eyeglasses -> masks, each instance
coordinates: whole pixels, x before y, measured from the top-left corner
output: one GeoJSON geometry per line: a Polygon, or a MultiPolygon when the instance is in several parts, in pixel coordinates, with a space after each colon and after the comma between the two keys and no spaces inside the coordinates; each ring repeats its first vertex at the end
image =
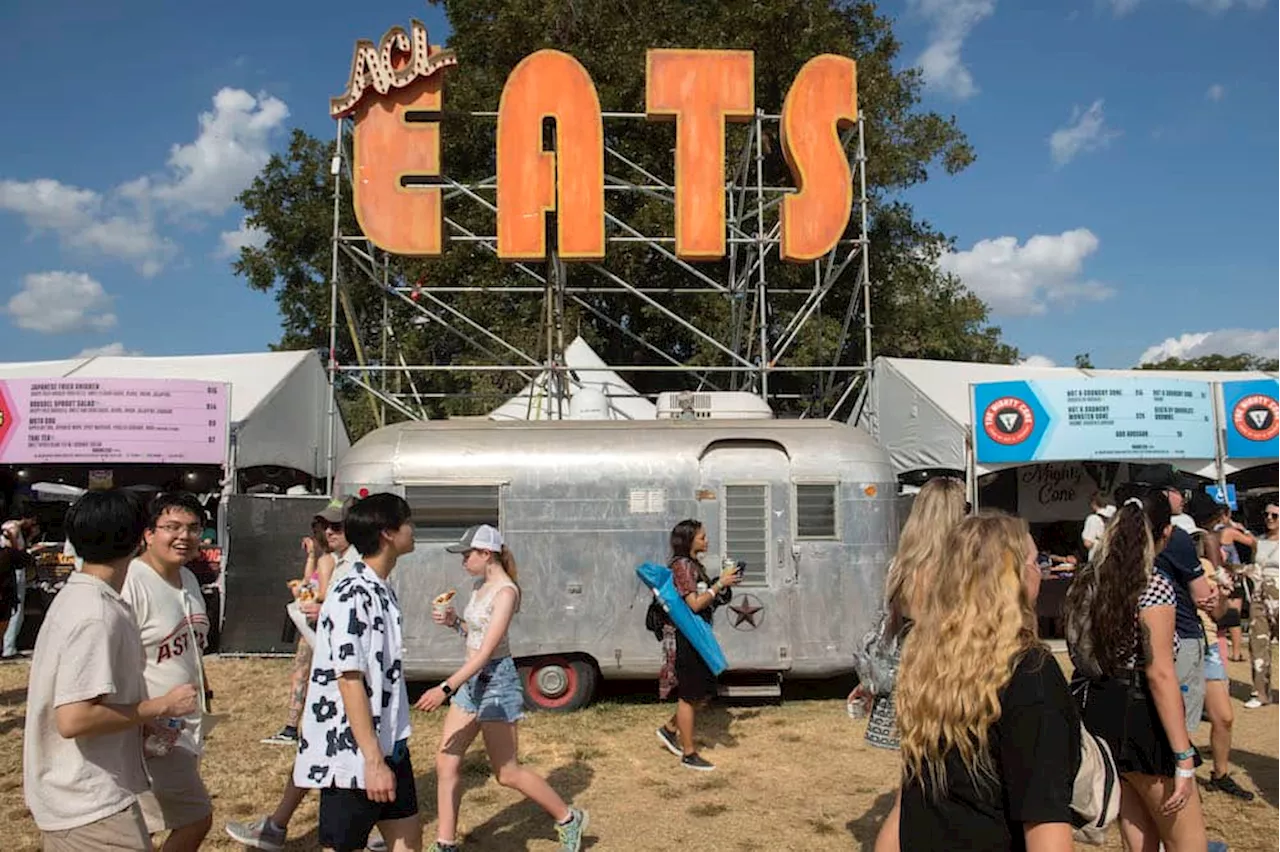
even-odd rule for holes
{"type": "Polygon", "coordinates": [[[202,525],[196,524],[190,525],[168,524],[157,525],[156,529],[160,530],[168,534],[176,536],[187,534],[197,538],[202,534],[204,529],[202,525]]]}

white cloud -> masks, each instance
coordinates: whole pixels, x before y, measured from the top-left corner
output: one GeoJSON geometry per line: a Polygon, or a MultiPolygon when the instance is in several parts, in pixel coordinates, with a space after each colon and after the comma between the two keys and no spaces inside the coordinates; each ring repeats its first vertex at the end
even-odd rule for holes
{"type": "Polygon", "coordinates": [[[1112,9],[1113,14],[1117,17],[1121,17],[1130,13],[1138,6],[1140,0],[1106,0],[1112,9]]]}
{"type": "Polygon", "coordinates": [[[1056,362],[1046,356],[1037,354],[1033,354],[1017,362],[1018,365],[1036,368],[1051,368],[1057,366],[1056,362]]]}
{"type": "Polygon", "coordinates": [[[88,275],[80,272],[50,271],[29,274],[24,277],[22,289],[9,299],[5,310],[19,328],[45,333],[63,333],[86,330],[104,331],[115,326],[118,320],[111,310],[113,300],[99,282],[88,275]]]}
{"type": "Polygon", "coordinates": [[[230,208],[239,194],[261,170],[269,158],[271,138],[288,117],[289,111],[284,102],[264,93],[256,97],[241,89],[223,88],[213,98],[213,112],[203,112],[199,117],[200,133],[192,144],[172,146],[168,162],[172,175],[151,187],[151,195],[158,201],[179,211],[219,215],[230,208]]]}
{"type": "MultiPolygon", "coordinates": [[[[199,115],[200,132],[193,142],[171,148],[168,174],[139,176],[105,193],[64,184],[48,177],[29,181],[0,180],[0,209],[21,216],[33,234],[55,233],[63,246],[83,254],[98,255],[127,262],[147,278],[155,275],[178,254],[178,246],[158,230],[157,212],[179,217],[194,215],[217,216],[226,212],[270,158],[270,143],[290,113],[285,103],[264,93],[256,97],[243,90],[224,88],[213,97],[213,110],[199,115]]],[[[220,250],[226,250],[227,238],[222,237],[220,250]]]]}
{"type": "Polygon", "coordinates": [[[117,341],[102,346],[85,348],[75,355],[74,358],[79,358],[123,356],[137,356],[143,354],[139,351],[127,349],[123,343],[117,341]]]}
{"type": "Polygon", "coordinates": [[[1280,348],[1280,328],[1265,330],[1225,329],[1206,332],[1186,333],[1178,337],[1167,338],[1161,343],[1147,348],[1139,358],[1139,364],[1151,363],[1171,358],[1188,359],[1214,354],[1226,355],[1249,354],[1275,358],[1280,348]]]}
{"type": "Polygon", "coordinates": [[[995,0],[909,0],[910,10],[930,21],[930,41],[917,61],[927,85],[958,99],[966,99],[977,93],[978,88],[969,69],[963,63],[960,55],[964,41],[976,25],[995,12],[995,0]]]}
{"type": "Polygon", "coordinates": [[[1079,228],[1056,235],[1035,235],[1020,246],[1016,237],[1009,236],[979,241],[968,251],[948,252],[939,259],[939,268],[959,277],[965,286],[988,304],[994,313],[1008,315],[1031,315],[1044,313],[1050,303],[1064,305],[1079,301],[1100,301],[1111,297],[1115,291],[1102,283],[1081,277],[1084,260],[1098,249],[1099,240],[1090,230],[1079,228]]]}
{"type": "Polygon", "coordinates": [[[154,276],[176,252],[175,246],[156,231],[154,223],[137,205],[106,199],[97,192],[64,184],[56,180],[44,178],[26,182],[0,180],[0,209],[21,215],[34,235],[49,232],[56,234],[64,246],[81,253],[98,254],[128,262],[146,277],[154,276]]]}
{"type": "Polygon", "coordinates": [[[1213,14],[1219,14],[1235,8],[1241,8],[1256,11],[1266,8],[1268,0],[1184,0],[1191,6],[1213,14]]]}
{"type": "Polygon", "coordinates": [[[220,234],[220,247],[216,253],[216,257],[238,259],[242,248],[261,248],[266,244],[267,234],[264,230],[248,225],[246,220],[242,219],[239,228],[234,231],[225,231],[220,234]]]}
{"type": "Polygon", "coordinates": [[[1049,140],[1052,159],[1057,166],[1063,166],[1082,153],[1098,150],[1107,146],[1119,133],[1106,126],[1103,111],[1104,99],[1096,99],[1088,109],[1082,111],[1078,106],[1073,108],[1071,118],[1067,125],[1054,131],[1049,140]]]}
{"type": "MultiPolygon", "coordinates": [[[[1266,8],[1269,0],[1182,0],[1185,4],[1197,9],[1213,14],[1220,14],[1238,8],[1254,11],[1266,8]]],[[[1140,0],[1106,0],[1116,17],[1122,17],[1135,9],[1139,4],[1140,0]]]]}
{"type": "Polygon", "coordinates": [[[1206,97],[1210,100],[1216,102],[1220,101],[1224,99],[1227,91],[1224,85],[1215,83],[1210,86],[1206,93],[1206,97]]]}

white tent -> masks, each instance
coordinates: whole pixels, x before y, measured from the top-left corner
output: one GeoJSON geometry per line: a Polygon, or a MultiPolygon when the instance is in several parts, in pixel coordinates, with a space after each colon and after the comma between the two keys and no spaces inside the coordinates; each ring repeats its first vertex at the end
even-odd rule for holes
{"type": "Polygon", "coordinates": [[[605,363],[581,337],[577,337],[565,350],[568,389],[557,389],[557,380],[551,371],[544,371],[519,393],[490,413],[488,417],[493,420],[541,420],[570,419],[570,397],[584,392],[602,394],[607,420],[654,420],[657,415],[656,405],[641,396],[614,372],[605,368],[605,363]]]}
{"type": "MultiPolygon", "coordinates": [[[[0,379],[69,377],[139,379],[187,379],[230,383],[230,415],[236,435],[236,464],[239,469],[268,465],[296,469],[317,478],[325,475],[328,430],[327,417],[328,380],[319,356],[313,350],[222,355],[161,357],[128,357],[102,356],[54,361],[0,364],[0,379]]],[[[340,421],[335,431],[335,455],[339,457],[351,446],[345,427],[340,421]]]]}
{"type": "MultiPolygon", "coordinates": [[[[970,384],[1001,381],[1100,378],[1168,378],[1189,381],[1218,382],[1275,377],[1261,372],[1201,372],[1130,370],[1104,370],[906,359],[882,357],[875,359],[872,378],[861,399],[856,424],[870,432],[891,455],[896,473],[930,469],[966,470],[965,442],[971,431],[970,384]]],[[[1213,460],[1179,460],[1177,467],[1206,476],[1215,476],[1213,460]]],[[[977,466],[975,471],[980,474],[1009,465],[977,466]]],[[[1227,464],[1229,471],[1248,466],[1227,464]]]]}

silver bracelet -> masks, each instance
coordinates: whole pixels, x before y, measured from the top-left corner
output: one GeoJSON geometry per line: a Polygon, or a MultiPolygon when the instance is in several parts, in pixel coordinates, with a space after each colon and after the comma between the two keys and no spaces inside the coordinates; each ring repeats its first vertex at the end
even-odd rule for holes
{"type": "Polygon", "coordinates": [[[1176,777],[1190,779],[1196,777],[1196,772],[1192,769],[1175,768],[1175,773],[1176,777]]]}

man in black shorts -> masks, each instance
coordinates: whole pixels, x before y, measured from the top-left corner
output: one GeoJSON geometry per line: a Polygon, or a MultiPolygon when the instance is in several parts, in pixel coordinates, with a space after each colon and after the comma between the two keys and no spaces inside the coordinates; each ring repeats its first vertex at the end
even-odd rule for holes
{"type": "Polygon", "coordinates": [[[362,557],[329,591],[319,614],[311,674],[293,780],[299,788],[320,788],[319,841],[324,848],[340,852],[363,850],[375,824],[392,852],[418,852],[422,844],[415,779],[408,748],[410,730],[409,703],[402,667],[402,618],[397,598],[387,581],[399,557],[414,550],[414,538],[409,506],[397,495],[380,492],[355,503],[345,513],[344,524],[347,538],[362,557]]]}

